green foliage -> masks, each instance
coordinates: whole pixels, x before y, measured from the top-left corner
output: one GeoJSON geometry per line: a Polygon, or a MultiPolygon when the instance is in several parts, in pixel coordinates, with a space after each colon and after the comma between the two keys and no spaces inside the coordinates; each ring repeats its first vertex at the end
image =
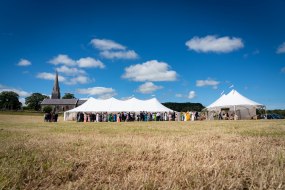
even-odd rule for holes
{"type": "Polygon", "coordinates": [[[49,113],[54,109],[50,106],[46,106],[43,108],[43,112],[45,113],[49,113]]]}
{"type": "Polygon", "coordinates": [[[64,99],[75,99],[75,98],[74,94],[70,93],[65,93],[63,97],[61,98],[64,99]]]}
{"type": "Polygon", "coordinates": [[[267,110],[267,114],[274,114],[272,113],[282,115],[285,117],[285,110],[277,109],[273,110],[267,110]]]}
{"type": "Polygon", "coordinates": [[[201,103],[189,103],[191,102],[183,103],[167,102],[165,103],[161,103],[165,106],[175,111],[181,112],[192,111],[200,111],[205,108],[201,103]]]}
{"type": "Polygon", "coordinates": [[[40,105],[43,100],[50,97],[43,95],[39,93],[34,93],[30,96],[25,98],[25,102],[28,108],[33,110],[38,111],[41,109],[41,105],[40,105]]]}
{"type": "Polygon", "coordinates": [[[0,109],[5,110],[17,110],[21,108],[22,104],[19,100],[19,95],[16,93],[12,91],[4,91],[0,93],[0,109]]]}

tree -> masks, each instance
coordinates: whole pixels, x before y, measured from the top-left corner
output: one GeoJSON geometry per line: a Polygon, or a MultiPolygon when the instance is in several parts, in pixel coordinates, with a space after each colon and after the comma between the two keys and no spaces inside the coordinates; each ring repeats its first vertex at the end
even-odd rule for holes
{"type": "Polygon", "coordinates": [[[43,112],[45,113],[49,113],[54,109],[50,106],[46,106],[43,108],[43,112]]]}
{"type": "Polygon", "coordinates": [[[194,111],[200,111],[205,108],[201,103],[192,103],[188,102],[184,103],[168,102],[164,103],[161,103],[165,106],[171,109],[179,112],[194,111]]]}
{"type": "Polygon", "coordinates": [[[75,98],[74,94],[70,93],[65,93],[63,97],[61,98],[64,99],[75,99],[75,98]]]}
{"type": "Polygon", "coordinates": [[[41,105],[40,105],[43,100],[50,97],[43,95],[39,93],[34,93],[30,96],[25,98],[25,102],[28,108],[31,109],[36,110],[34,111],[39,111],[41,109],[41,105]]]}
{"type": "Polygon", "coordinates": [[[16,93],[12,91],[4,91],[0,93],[0,108],[3,109],[16,110],[21,108],[22,104],[19,100],[19,95],[16,93]]]}

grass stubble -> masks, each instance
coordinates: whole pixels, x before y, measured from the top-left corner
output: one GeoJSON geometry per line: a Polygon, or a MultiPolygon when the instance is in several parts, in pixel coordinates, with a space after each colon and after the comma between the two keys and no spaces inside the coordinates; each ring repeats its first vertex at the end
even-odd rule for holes
{"type": "Polygon", "coordinates": [[[0,189],[285,189],[285,120],[267,121],[207,121],[183,122],[109,123],[79,123],[71,122],[45,123],[40,116],[26,116],[0,115],[0,189]]]}

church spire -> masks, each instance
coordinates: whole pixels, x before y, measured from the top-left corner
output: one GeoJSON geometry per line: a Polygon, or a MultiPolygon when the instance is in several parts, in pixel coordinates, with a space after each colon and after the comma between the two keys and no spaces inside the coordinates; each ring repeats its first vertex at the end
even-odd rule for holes
{"type": "Polygon", "coordinates": [[[51,99],[60,99],[60,90],[58,80],[58,74],[56,70],[56,74],[53,88],[51,99]]]}

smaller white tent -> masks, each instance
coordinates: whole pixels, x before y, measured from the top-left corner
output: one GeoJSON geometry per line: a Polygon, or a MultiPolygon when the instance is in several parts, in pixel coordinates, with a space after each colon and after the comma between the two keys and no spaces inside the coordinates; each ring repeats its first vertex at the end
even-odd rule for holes
{"type": "Polygon", "coordinates": [[[155,98],[150,99],[146,100],[140,100],[136,98],[132,98],[127,100],[119,100],[113,97],[108,99],[103,100],[101,99],[95,99],[91,97],[83,104],[71,110],[64,112],[64,120],[68,120],[75,117],[75,113],[80,112],[107,112],[111,113],[122,112],[135,112],[137,113],[141,111],[152,112],[172,112],[174,111],[164,106],[155,98]]]}
{"type": "Polygon", "coordinates": [[[251,119],[256,116],[256,109],[258,108],[262,108],[266,107],[264,105],[251,100],[245,97],[235,90],[233,90],[226,95],[223,94],[221,97],[211,104],[206,108],[209,113],[210,111],[209,119],[213,119],[213,114],[219,112],[223,111],[221,110],[226,110],[232,114],[235,114],[238,118],[239,119],[251,119]]]}

